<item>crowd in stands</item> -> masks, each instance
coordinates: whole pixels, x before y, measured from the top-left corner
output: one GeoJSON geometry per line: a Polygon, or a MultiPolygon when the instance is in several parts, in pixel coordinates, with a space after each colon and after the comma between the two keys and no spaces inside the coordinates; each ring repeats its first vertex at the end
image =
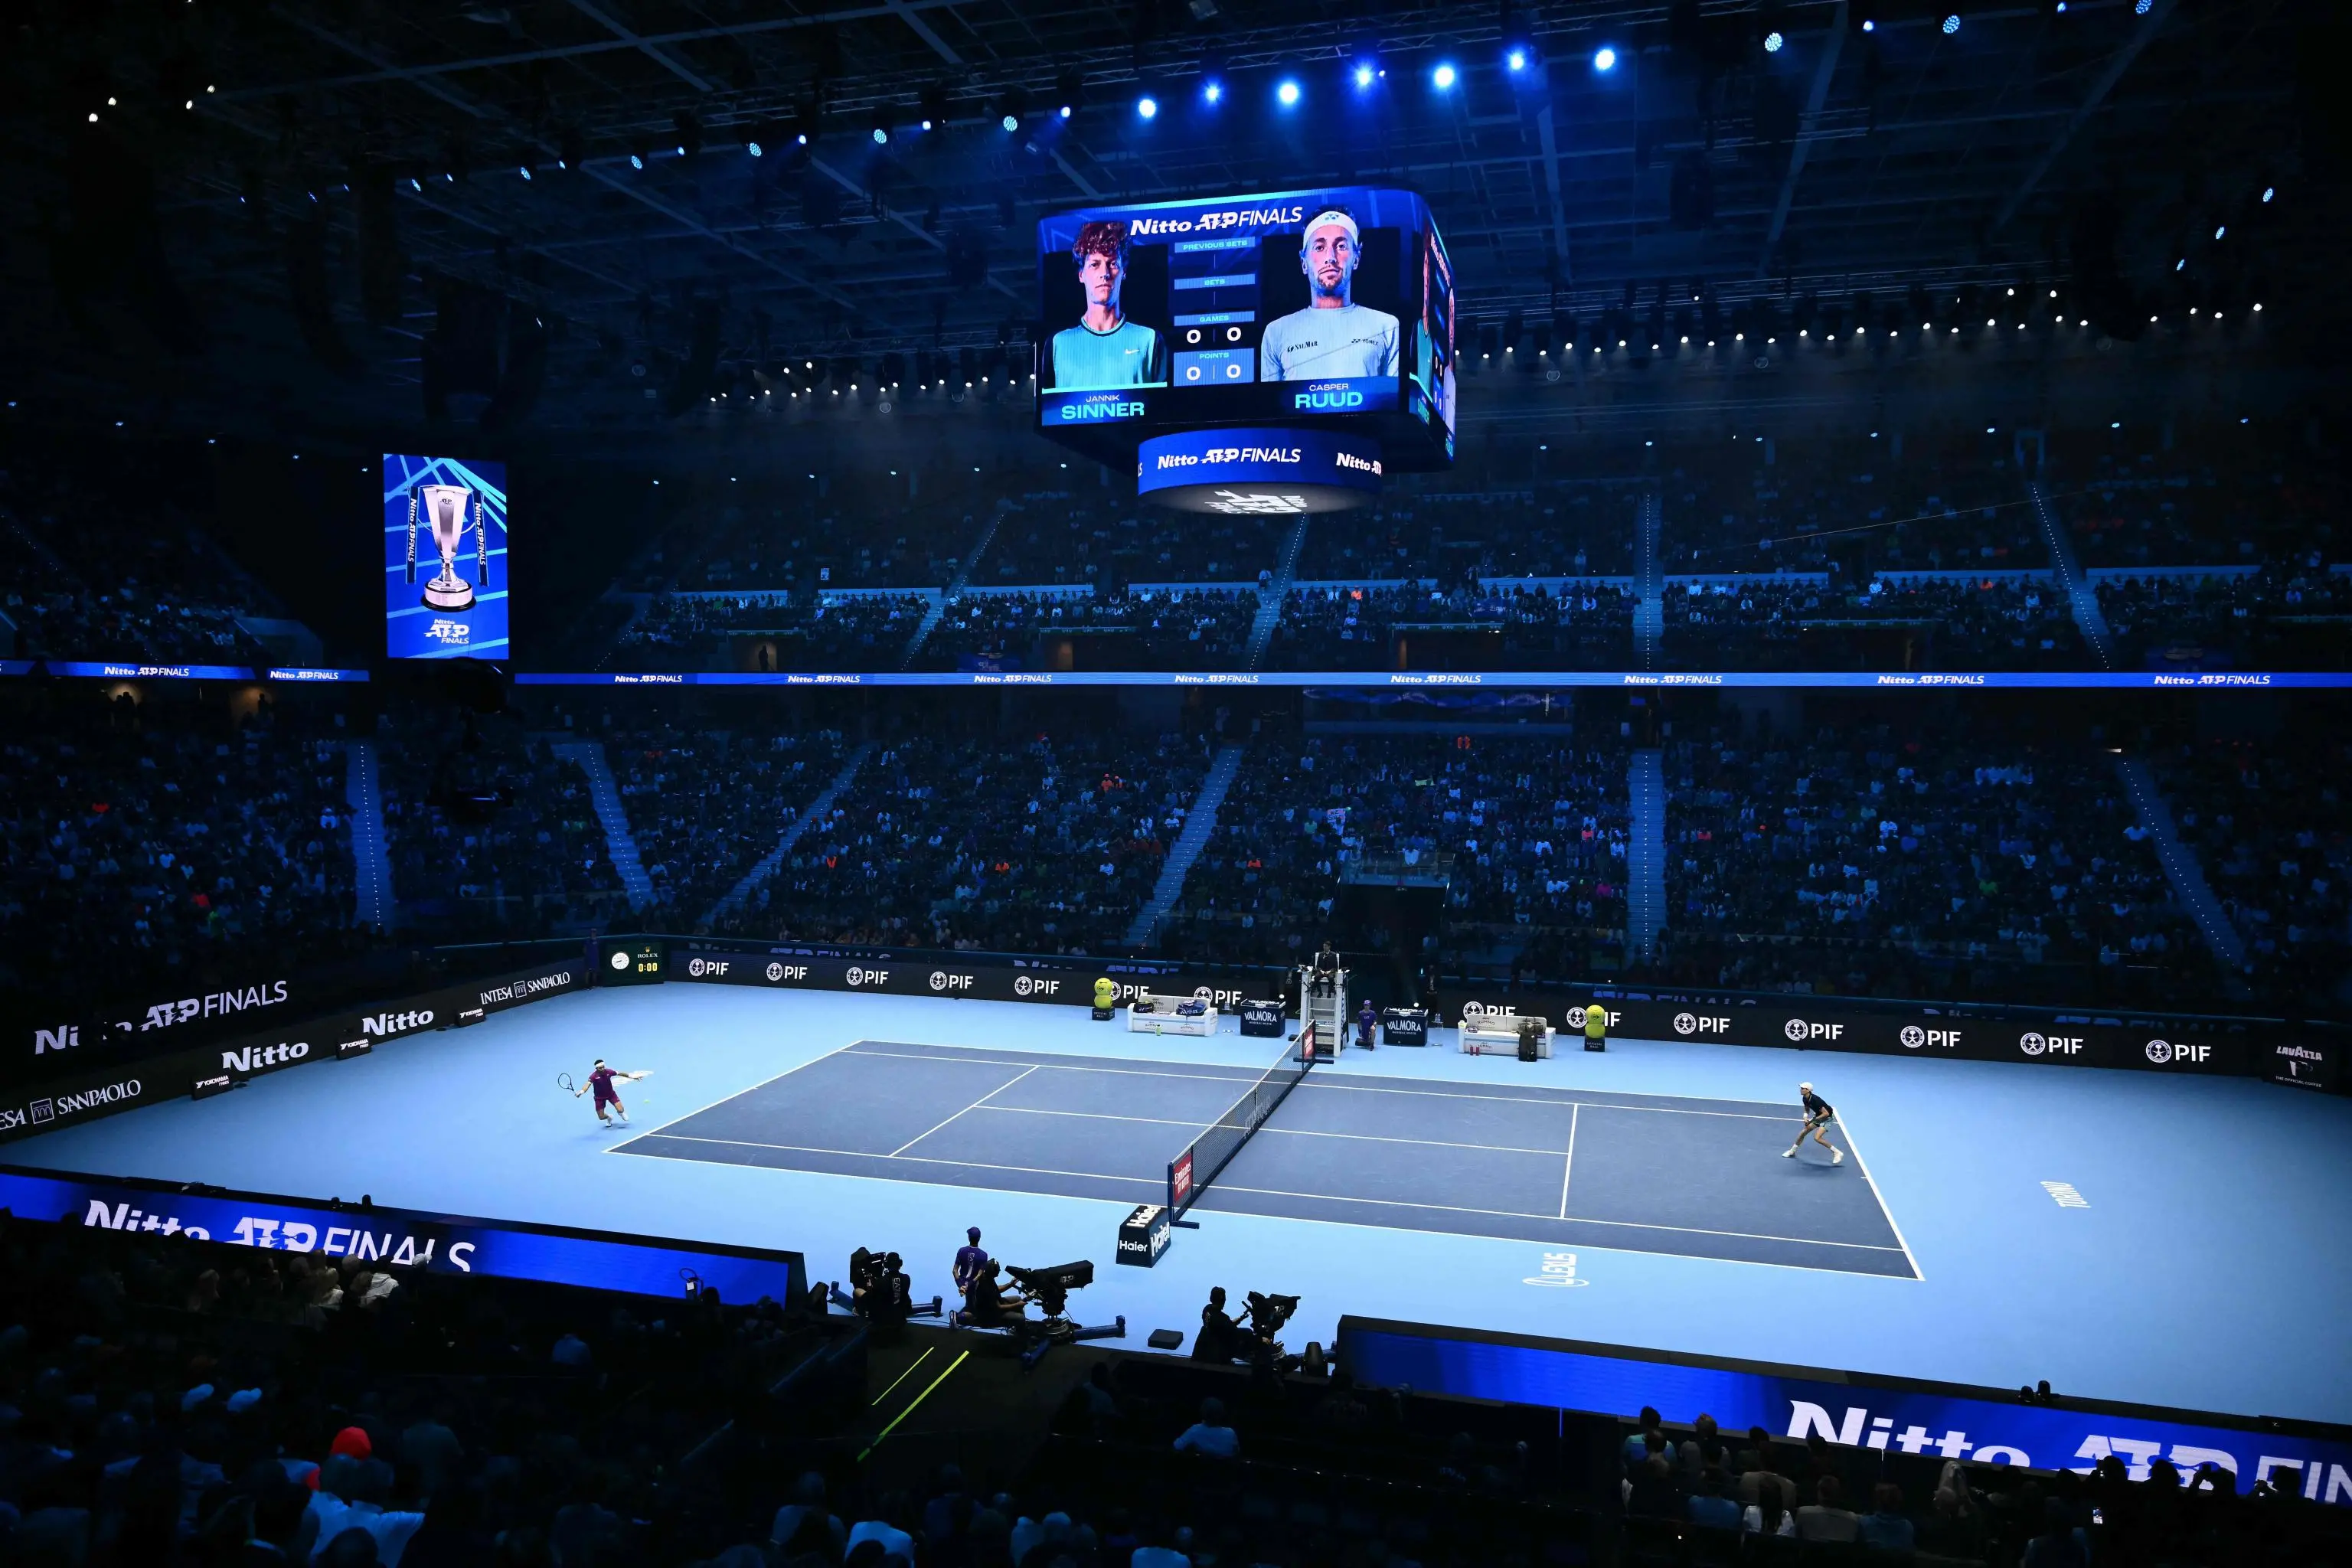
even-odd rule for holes
{"type": "Polygon", "coordinates": [[[986,524],[988,498],[912,499],[887,481],[845,486],[845,494],[796,497],[788,504],[760,504],[749,500],[693,509],[680,520],[682,526],[632,567],[642,582],[685,591],[792,595],[805,599],[828,589],[877,589],[940,585],[951,581],[986,524]]]}
{"type": "Polygon", "coordinates": [[[1911,437],[1874,435],[1868,437],[1737,438],[1706,448],[1678,447],[1661,462],[1671,465],[1659,479],[1663,562],[1667,574],[1735,574],[1821,571],[1839,558],[1866,560],[1875,567],[1911,571],[1990,571],[2036,568],[2049,563],[2011,452],[1990,437],[1911,437]]]}
{"type": "Polygon", "coordinates": [[[0,1560],[16,1568],[204,1568],[312,1563],[335,1568],[619,1568],[620,1563],[701,1562],[766,1531],[737,1510],[711,1467],[687,1464],[696,1447],[830,1336],[802,1303],[653,1300],[440,1273],[373,1261],[9,1217],[0,1210],[0,1560]]]}
{"type": "Polygon", "coordinates": [[[1088,489],[1026,493],[1003,510],[974,581],[1002,586],[1091,584],[1100,592],[1165,583],[1255,584],[1271,581],[1296,521],[1288,519],[1172,511],[1119,498],[1116,490],[1088,489]]]}
{"type": "Polygon", "coordinates": [[[1268,668],[1305,670],[1394,669],[1627,668],[1633,664],[1633,595],[1622,585],[1595,582],[1526,586],[1504,582],[1446,592],[1427,584],[1367,585],[1318,584],[1292,590],[1265,661],[1268,668]]]}
{"type": "Polygon", "coordinates": [[[2255,669],[2336,669],[2344,668],[2352,647],[2352,576],[2324,569],[2314,557],[2300,567],[2278,565],[2179,574],[2106,576],[2093,580],[2122,668],[2233,668],[2255,669]]]}
{"type": "Polygon", "coordinates": [[[1465,483],[1460,475],[1433,479],[1403,475],[1367,510],[1324,515],[1311,520],[1296,570],[1300,579],[1369,583],[1433,578],[1444,588],[1463,587],[1481,579],[1590,577],[1624,574],[1633,569],[1636,513],[1645,483],[1636,478],[1570,481],[1504,479],[1486,486],[1465,483]]]}
{"type": "Polygon", "coordinates": [[[13,723],[0,747],[0,984],[73,1005],[198,994],[331,962],[363,946],[366,935],[354,930],[355,895],[342,731],[306,705],[257,703],[237,722],[221,710],[121,698],[111,703],[61,704],[35,721],[13,723]]]}
{"type": "Polygon", "coordinates": [[[2344,800],[2352,748],[2334,735],[2291,746],[2208,741],[2157,755],[2150,761],[2183,841],[2193,852],[2244,947],[2244,973],[2258,993],[2279,1006],[2328,1013],[2345,1005],[2352,931],[2352,815],[2344,800]]]}
{"type": "Polygon", "coordinates": [[[559,731],[533,731],[520,711],[450,712],[419,707],[389,714],[378,731],[383,808],[394,889],[404,921],[444,942],[581,931],[627,909],[604,828],[596,817],[585,773],[552,750],[566,738],[559,731]]]}
{"type": "Polygon", "coordinates": [[[989,668],[1011,669],[1225,670],[1244,668],[1261,599],[1255,587],[1201,587],[1059,593],[968,593],[949,603],[916,659],[919,668],[939,669],[989,668]]]}
{"type": "Polygon", "coordinates": [[[620,671],[871,671],[896,669],[932,600],[925,594],[793,595],[782,594],[667,594],[649,598],[641,614],[622,627],[604,665],[620,671]]]}
{"type": "MultiPolygon", "coordinates": [[[[351,728],[323,693],[231,704],[97,698],[27,711],[0,752],[0,980],[60,1000],[196,994],[265,968],[310,970],[391,947],[645,928],[805,941],[1121,954],[1222,740],[1247,744],[1210,839],[1142,952],[1239,964],[1286,963],[1332,922],[1354,861],[1442,867],[1450,901],[1433,925],[1399,940],[1452,973],[1557,983],[1614,972],[1626,924],[1627,738],[1588,716],[1519,735],[1411,729],[1216,734],[1097,725],[978,736],[918,728],[877,733],[844,789],[740,906],[713,913],[832,784],[862,735],[756,711],[658,724],[633,698],[577,712],[525,704],[482,713],[402,701],[351,728]],[[360,931],[346,742],[374,742],[398,931],[360,931]],[[572,741],[603,747],[651,892],[633,910],[572,741]]],[[[1632,977],[1688,986],[2333,1015],[2352,931],[2339,749],[2258,741],[2147,743],[2179,835],[2244,942],[2242,966],[2221,964],[2181,904],[2098,731],[2054,735],[1960,708],[1933,719],[1688,720],[1665,734],[1667,919],[1656,950],[1632,977]]]]}
{"type": "Polygon", "coordinates": [[[1204,745],[1172,734],[1148,738],[1084,731],[986,746],[944,736],[912,734],[877,742],[824,817],[812,821],[774,872],[716,927],[723,934],[812,941],[1096,954],[1122,952],[1128,928],[1149,897],[1208,765],[1204,745]]]}
{"type": "Polygon", "coordinates": [[[1578,731],[1528,738],[1438,734],[1337,734],[1254,744],[1220,807],[1215,833],[1193,865],[1160,942],[1165,952],[1234,963],[1297,962],[1308,934],[1328,925],[1348,861],[1366,858],[1444,868],[1449,873],[1447,921],[1457,941],[1478,943],[1501,936],[1515,946],[1545,933],[1622,933],[1625,919],[1626,759],[1618,738],[1578,731]]]}
{"type": "Polygon", "coordinates": [[[2246,1488],[2227,1468],[2209,1463],[2188,1472],[2161,1456],[2135,1465],[2117,1456],[2102,1458],[2088,1469],[2032,1470],[1832,1444],[1815,1434],[1801,1445],[1756,1426],[1735,1437],[1703,1413],[1690,1426],[1669,1427],[1646,1407],[1619,1447],[1623,1530],[1619,1561],[1630,1563],[1867,1562],[2059,1568],[2063,1565],[2317,1562],[2330,1560],[2336,1531],[2321,1511],[2268,1480],[2246,1488]]]}
{"type": "Polygon", "coordinates": [[[1815,577],[1667,582],[1663,605],[1660,658],[1668,668],[1717,670],[1742,668],[1984,671],[2080,668],[2086,656],[2063,587],[2047,575],[2027,578],[1877,577],[1859,591],[1847,591],[1836,572],[1815,577]]]}
{"type": "Polygon", "coordinates": [[[2342,557],[2341,542],[2334,539],[2334,453],[2301,427],[2225,424],[2060,437],[2053,449],[2049,489],[2085,570],[2311,564],[2313,552],[2330,561],[2342,557]]]}
{"type": "Polygon", "coordinates": [[[692,930],[782,837],[835,776],[844,750],[838,731],[779,732],[684,727],[604,731],[602,742],[624,803],[639,859],[652,886],[657,913],[649,917],[667,929],[692,930]]]}
{"type": "Polygon", "coordinates": [[[1725,731],[1672,740],[1667,749],[1667,928],[1655,973],[1678,984],[1933,998],[1995,994],[2020,1001],[2110,1000],[2211,1005],[2221,979],[2191,920],[2177,905],[2147,831],[2140,826],[2110,755],[1989,729],[1974,733],[1961,718],[1935,725],[1846,724],[1789,736],[1725,731]]]}
{"type": "Polygon", "coordinates": [[[16,445],[0,454],[0,656],[168,663],[248,664],[268,655],[239,617],[282,614],[268,595],[235,566],[186,512],[165,497],[137,486],[115,463],[87,454],[45,454],[16,445]]]}

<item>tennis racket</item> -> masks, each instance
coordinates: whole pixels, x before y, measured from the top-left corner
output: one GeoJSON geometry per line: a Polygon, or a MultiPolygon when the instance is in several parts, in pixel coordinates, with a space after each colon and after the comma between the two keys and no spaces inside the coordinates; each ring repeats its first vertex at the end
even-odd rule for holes
{"type": "Polygon", "coordinates": [[[560,1072],[558,1076],[559,1086],[565,1091],[576,1094],[577,1090],[575,1084],[571,1075],[567,1072],[560,1072]]]}

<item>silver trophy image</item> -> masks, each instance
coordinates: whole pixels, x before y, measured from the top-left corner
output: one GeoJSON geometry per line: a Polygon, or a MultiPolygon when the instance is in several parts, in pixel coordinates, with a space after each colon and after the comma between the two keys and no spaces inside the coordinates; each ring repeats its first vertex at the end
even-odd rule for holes
{"type": "Polygon", "coordinates": [[[411,488],[406,581],[413,585],[416,572],[416,532],[421,512],[439,554],[440,571],[423,589],[422,604],[436,610],[461,613],[475,604],[475,586],[457,574],[457,560],[469,528],[475,534],[477,575],[484,588],[488,586],[485,507],[482,498],[467,487],[444,484],[428,484],[411,488]]]}

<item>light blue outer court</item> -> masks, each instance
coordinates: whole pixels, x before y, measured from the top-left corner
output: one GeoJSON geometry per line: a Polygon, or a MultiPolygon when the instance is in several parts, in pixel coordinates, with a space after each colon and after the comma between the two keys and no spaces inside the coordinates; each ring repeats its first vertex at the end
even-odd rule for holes
{"type": "Polygon", "coordinates": [[[1538,1063],[1458,1054],[1446,1029],[1426,1048],[1386,1047],[1317,1068],[1224,1178],[1271,1192],[1314,1175],[1394,1198],[1427,1170],[1446,1205],[1498,1211],[1477,1234],[1342,1222],[1349,1198],[1307,1205],[1235,1198],[1313,1217],[1223,1209],[1214,1185],[1155,1269],[1115,1266],[1115,1230],[1151,1173],[1181,1147],[1203,1083],[1276,1060],[1278,1040],[1134,1036],[1076,1007],[673,984],[567,994],[458,1029],[392,1041],[367,1057],[284,1070],[204,1103],[175,1100],[8,1146],[5,1163],[318,1197],[359,1195],[411,1208],[803,1251],[813,1279],[842,1279],[856,1247],[902,1252],[919,1298],[948,1291],[950,1257],[975,1223],[993,1257],[1027,1267],[1093,1258],[1097,1282],[1072,1297],[1072,1314],[1091,1324],[1124,1315],[1132,1349],[1155,1327],[1192,1330],[1211,1285],[1300,1295],[1285,1342],[1330,1342],[1342,1313],[2006,1388],[2045,1378],[2063,1394],[2223,1413],[2352,1423],[2352,1102],[2248,1080],[1630,1040],[1538,1063]],[[884,1072],[904,1065],[908,1095],[941,1092],[937,1050],[1203,1069],[1171,1098],[1128,1099],[1134,1186],[1093,1196],[1007,1189],[1003,1165],[1054,1168],[1074,1137],[1036,1098],[1006,1108],[1034,1118],[949,1116],[920,1152],[987,1164],[975,1186],[732,1162],[802,1156],[730,1151],[677,1158],[677,1133],[622,1152],[624,1143],[690,1119],[724,1138],[818,1143],[836,1096],[845,1148],[896,1091],[884,1072]],[[1605,1242],[1515,1219],[1537,1173],[1500,1170],[1492,1204],[1456,1201],[1488,1177],[1454,1131],[1322,1131],[1341,1087],[1462,1096],[1432,1104],[1502,1107],[1512,1147],[1565,1187],[1564,1210],[1619,1215],[1605,1242]],[[1837,1106],[1843,1167],[1796,1173],[1782,1160],[1801,1079],[1837,1106]],[[653,1077],[624,1088],[634,1126],[608,1131],[555,1080],[599,1058],[653,1077]],[[1841,1236],[1877,1247],[1883,1225],[1903,1255],[1849,1269],[1807,1238],[1841,1236]],[[1701,1240],[1709,1231],[1794,1237],[1772,1263],[1723,1256],[1757,1247],[1701,1240]],[[1526,1120],[1584,1102],[1571,1157],[1526,1120]],[[1636,1115],[1678,1099],[1727,1111],[1716,1138],[1695,1115],[1636,1115]],[[851,1065],[824,1059],[879,1043],[917,1048],[904,1058],[851,1065]],[[1664,1217],[1657,1249],[1640,1227],[1664,1217]]]}

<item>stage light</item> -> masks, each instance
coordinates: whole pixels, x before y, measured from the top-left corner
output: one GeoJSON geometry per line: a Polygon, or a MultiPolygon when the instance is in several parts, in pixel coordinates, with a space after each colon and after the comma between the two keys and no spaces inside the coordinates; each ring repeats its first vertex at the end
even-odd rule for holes
{"type": "Polygon", "coordinates": [[[2134,12],[2135,16],[2147,16],[2153,8],[2153,0],[2135,0],[2134,12]]]}
{"type": "Polygon", "coordinates": [[[1352,68],[1351,78],[1358,90],[1369,89],[1377,79],[1377,72],[1370,63],[1360,63],[1352,68]]]}
{"type": "Polygon", "coordinates": [[[926,117],[919,121],[920,129],[927,132],[934,130],[934,121],[926,117]]]}
{"type": "Polygon", "coordinates": [[[758,158],[763,156],[763,147],[757,140],[746,142],[745,149],[750,157],[758,158]]]}
{"type": "Polygon", "coordinates": [[[1618,63],[1618,54],[1612,47],[1603,46],[1592,56],[1592,64],[1595,70],[1604,73],[1613,70],[1618,63]]]}
{"type": "Polygon", "coordinates": [[[1213,105],[1220,101],[1222,95],[1222,85],[1219,80],[1212,79],[1204,82],[1202,89],[1202,98],[1207,103],[1213,105]]]}
{"type": "Polygon", "coordinates": [[[1062,104],[1058,110],[1058,117],[1064,120],[1069,119],[1074,111],[1070,104],[1062,104]]]}
{"type": "Polygon", "coordinates": [[[1433,69],[1432,75],[1433,85],[1440,91],[1449,90],[1456,84],[1458,74],[1454,66],[1449,62],[1440,62],[1433,69]]]}
{"type": "Polygon", "coordinates": [[[1780,51],[1786,42],[1783,34],[1776,30],[1767,34],[1763,42],[1766,52],[1775,54],[1780,51]]]}
{"type": "Polygon", "coordinates": [[[889,139],[889,133],[887,128],[877,125],[873,127],[870,133],[872,141],[877,145],[887,144],[889,139]]]}
{"type": "Polygon", "coordinates": [[[1301,89],[1296,79],[1285,79],[1276,87],[1276,95],[1278,103],[1286,109],[1295,107],[1301,98],[1301,89]]]}
{"type": "Polygon", "coordinates": [[[2266,205],[2272,202],[2274,195],[2274,187],[2265,187],[2261,198],[2262,202],[2266,205]]]}
{"type": "Polygon", "coordinates": [[[1958,13],[1946,15],[1941,24],[1941,30],[1944,35],[1948,36],[1956,35],[1960,29],[1961,22],[1958,13]]]}
{"type": "Polygon", "coordinates": [[[2226,236],[2226,226],[2221,226],[2215,230],[2214,238],[2218,241],[2223,239],[2226,236]]]}
{"type": "Polygon", "coordinates": [[[1866,34],[1874,34],[1875,29],[1875,20],[1866,19],[1862,23],[1862,30],[1866,34]]]}
{"type": "Polygon", "coordinates": [[[520,165],[518,172],[523,179],[528,182],[533,178],[532,172],[528,165],[520,165]]]}
{"type": "Polygon", "coordinates": [[[1158,106],[1155,99],[1147,95],[1138,99],[1136,105],[1136,112],[1139,118],[1148,121],[1155,118],[1158,112],[1158,106]]]}
{"type": "Polygon", "coordinates": [[[1506,57],[1506,62],[1509,71],[1517,72],[1524,70],[1528,64],[1528,55],[1524,48],[1515,47],[1509,50],[1506,57]]]}
{"type": "Polygon", "coordinates": [[[1001,124],[1003,131],[1009,133],[1016,132],[1018,128],[1018,118],[1013,114],[1007,113],[1001,119],[1001,124]]]}

